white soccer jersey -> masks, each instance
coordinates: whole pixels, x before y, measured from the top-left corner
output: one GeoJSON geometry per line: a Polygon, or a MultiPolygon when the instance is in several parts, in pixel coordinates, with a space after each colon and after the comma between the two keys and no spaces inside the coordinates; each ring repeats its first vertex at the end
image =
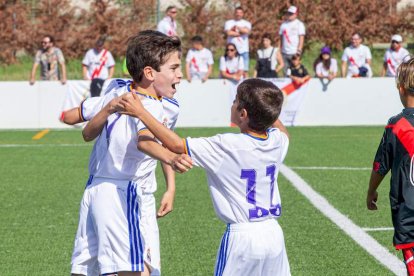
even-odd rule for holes
{"type": "Polygon", "coordinates": [[[361,45],[357,48],[350,46],[346,48],[345,49],[341,59],[346,62],[348,63],[347,77],[351,77],[358,74],[359,70],[358,68],[362,66],[366,66],[370,71],[370,66],[365,62],[372,59],[371,51],[368,47],[364,45],[361,45]]]}
{"type": "Polygon", "coordinates": [[[267,137],[260,138],[245,134],[221,134],[207,138],[189,138],[185,140],[188,153],[191,157],[194,165],[202,167],[206,170],[210,192],[215,210],[219,218],[226,223],[240,223],[263,220],[281,216],[281,202],[277,182],[278,170],[286,155],[288,147],[288,137],[277,128],[268,129],[267,137]]]}
{"type": "MultiPolygon", "coordinates": [[[[141,168],[136,171],[136,178],[141,180],[139,184],[144,193],[154,193],[157,189],[157,184],[155,180],[155,169],[158,161],[145,154],[140,164],[141,168]]],[[[177,121],[179,113],[179,102],[175,99],[171,99],[163,98],[162,103],[163,110],[161,120],[164,125],[173,130],[177,121]]],[[[92,119],[105,105],[105,97],[92,97],[84,101],[81,105],[81,114],[85,121],[92,119]]],[[[129,87],[132,83],[132,81],[127,79],[113,79],[104,93],[106,95],[115,93],[118,96],[118,89],[129,87]]],[[[97,154],[97,151],[102,149],[98,147],[96,142],[91,153],[89,164],[89,171],[91,175],[95,175],[97,170],[97,155],[101,157],[104,153],[97,154]]]]}
{"type": "Polygon", "coordinates": [[[176,21],[174,21],[168,16],[166,16],[158,23],[157,28],[158,31],[163,33],[167,35],[168,36],[176,36],[177,34],[177,26],[176,21]]]}
{"type": "Polygon", "coordinates": [[[331,61],[330,66],[328,70],[324,67],[322,62],[319,62],[316,66],[315,70],[318,75],[320,74],[325,77],[327,77],[331,74],[336,74],[338,70],[337,62],[335,59],[331,58],[331,61]]]}
{"type": "Polygon", "coordinates": [[[232,59],[225,59],[225,57],[223,55],[220,59],[219,68],[220,71],[222,71],[226,72],[230,74],[233,74],[239,71],[240,70],[244,70],[244,62],[243,57],[239,56],[232,59]]]}
{"type": "Polygon", "coordinates": [[[299,38],[300,36],[304,36],[306,34],[305,29],[303,22],[298,19],[297,19],[290,21],[286,21],[282,23],[279,30],[279,34],[282,38],[282,45],[281,49],[282,53],[289,55],[291,55],[296,54],[298,49],[299,43],[299,38]]]}
{"type": "Polygon", "coordinates": [[[105,49],[98,53],[97,53],[95,49],[89,49],[85,55],[82,61],[83,65],[87,66],[88,70],[88,78],[90,79],[94,78],[107,79],[109,75],[109,68],[114,66],[115,62],[113,57],[111,53],[105,49]]]}
{"type": "Polygon", "coordinates": [[[214,64],[213,56],[210,50],[206,48],[204,48],[200,50],[190,49],[187,54],[186,59],[186,63],[190,63],[190,72],[192,76],[197,75],[204,74],[208,72],[208,66],[214,64]]]}
{"type": "MultiPolygon", "coordinates": [[[[231,36],[227,36],[227,43],[234,43],[239,53],[244,53],[249,51],[249,47],[248,34],[244,34],[236,37],[231,36]]],[[[251,23],[248,21],[243,19],[239,20],[236,20],[232,19],[227,21],[226,20],[224,30],[227,31],[232,30],[237,31],[237,27],[243,28],[247,27],[250,31],[251,29],[251,23]]]]}
{"type": "Polygon", "coordinates": [[[401,48],[397,51],[393,51],[392,49],[387,49],[387,50],[384,56],[384,63],[386,63],[387,67],[386,76],[389,77],[395,77],[396,75],[396,71],[399,65],[404,61],[406,61],[410,59],[410,53],[405,48],[401,48]]]}

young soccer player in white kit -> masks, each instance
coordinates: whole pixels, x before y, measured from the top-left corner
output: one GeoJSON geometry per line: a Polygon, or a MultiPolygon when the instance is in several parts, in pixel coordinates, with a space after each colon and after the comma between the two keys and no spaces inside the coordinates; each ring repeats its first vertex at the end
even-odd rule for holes
{"type": "Polygon", "coordinates": [[[289,143],[286,129],[278,119],[284,97],[281,92],[273,83],[258,79],[249,79],[239,85],[236,99],[231,109],[232,122],[240,128],[241,134],[228,133],[206,138],[188,138],[183,140],[163,126],[148,113],[135,95],[124,95],[118,104],[123,113],[140,118],[156,137],[173,152],[180,153],[187,152],[191,157],[194,164],[206,170],[210,192],[215,210],[220,219],[227,223],[227,228],[222,240],[218,253],[214,275],[290,275],[290,269],[285,248],[283,233],[276,219],[282,215],[281,202],[277,182],[279,168],[286,155],[289,143]]]}
{"type": "Polygon", "coordinates": [[[153,171],[155,167],[144,153],[149,153],[180,170],[182,157],[171,153],[154,141],[154,137],[139,120],[116,113],[114,108],[115,98],[128,92],[140,95],[145,106],[161,121],[163,109],[161,96],[172,97],[175,92],[175,86],[183,76],[180,69],[180,41],[153,31],[143,31],[129,41],[127,53],[130,72],[134,79],[132,84],[119,87],[104,97],[104,108],[95,115],[85,128],[83,133],[86,141],[99,136],[94,147],[94,177],[88,184],[81,203],[79,226],[72,261],[72,274],[93,275],[98,274],[115,275],[149,275],[149,270],[159,271],[159,263],[154,262],[150,252],[145,251],[148,243],[152,243],[152,225],[155,221],[155,214],[146,214],[149,205],[155,212],[154,203],[151,199],[152,192],[144,189],[153,189],[153,171]],[[98,273],[96,269],[96,259],[99,266],[98,273]],[[149,147],[152,152],[146,152],[149,147]],[[151,196],[147,196],[147,191],[151,196]]]}

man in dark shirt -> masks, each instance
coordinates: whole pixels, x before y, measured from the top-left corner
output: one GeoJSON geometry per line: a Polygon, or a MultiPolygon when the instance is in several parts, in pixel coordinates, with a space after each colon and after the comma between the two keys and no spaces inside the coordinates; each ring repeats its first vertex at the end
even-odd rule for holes
{"type": "Polygon", "coordinates": [[[408,275],[414,275],[414,254],[413,250],[414,246],[414,79],[411,74],[414,70],[414,58],[401,64],[397,71],[397,85],[402,103],[405,107],[401,113],[391,118],[385,129],[382,139],[376,154],[367,194],[367,208],[372,211],[377,209],[376,202],[378,198],[378,194],[376,190],[387,173],[391,169],[390,201],[394,233],[393,243],[396,249],[402,250],[407,268],[408,275]]]}

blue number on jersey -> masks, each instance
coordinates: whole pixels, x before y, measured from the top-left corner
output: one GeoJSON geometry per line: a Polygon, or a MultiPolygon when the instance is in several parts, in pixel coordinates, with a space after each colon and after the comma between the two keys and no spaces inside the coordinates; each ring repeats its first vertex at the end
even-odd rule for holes
{"type": "Polygon", "coordinates": [[[246,196],[247,202],[255,206],[249,210],[249,219],[256,219],[264,217],[269,215],[277,216],[281,216],[281,208],[280,204],[273,205],[273,196],[275,179],[276,165],[271,165],[266,167],[266,175],[270,177],[270,202],[271,204],[269,209],[261,207],[262,206],[257,206],[256,197],[256,171],[253,169],[241,169],[241,179],[247,179],[246,196]]]}

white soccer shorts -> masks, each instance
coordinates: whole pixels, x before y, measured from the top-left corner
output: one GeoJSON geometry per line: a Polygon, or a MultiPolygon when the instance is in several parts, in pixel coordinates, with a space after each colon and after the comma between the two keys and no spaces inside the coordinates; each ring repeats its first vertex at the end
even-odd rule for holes
{"type": "Polygon", "coordinates": [[[214,276],[239,276],[243,275],[266,276],[290,276],[290,269],[285,247],[283,232],[277,221],[274,218],[259,222],[255,222],[235,224],[229,224],[223,236],[220,247],[218,251],[214,276]]]}
{"type": "Polygon", "coordinates": [[[86,188],[81,202],[80,209],[79,223],[72,258],[72,266],[71,273],[75,274],[92,275],[96,275],[116,272],[121,271],[144,271],[144,249],[146,246],[142,235],[140,223],[140,191],[136,183],[125,181],[119,181],[112,179],[94,178],[86,188]]]}

